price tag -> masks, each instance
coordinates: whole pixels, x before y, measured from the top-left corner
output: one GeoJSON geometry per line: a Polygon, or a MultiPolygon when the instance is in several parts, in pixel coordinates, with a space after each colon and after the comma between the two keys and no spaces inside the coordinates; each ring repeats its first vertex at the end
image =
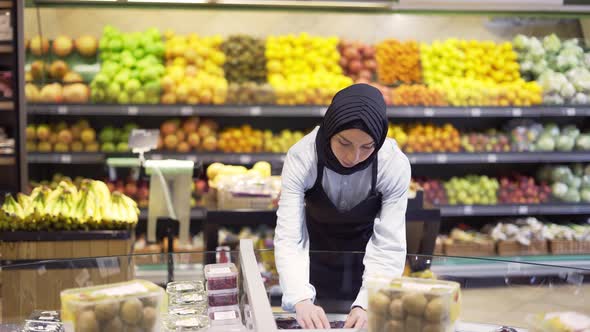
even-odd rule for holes
{"type": "Polygon", "coordinates": [[[522,109],[520,108],[514,108],[512,111],[512,116],[514,117],[518,117],[522,116],[522,109]]]}
{"type": "Polygon", "coordinates": [[[252,161],[252,157],[249,155],[241,155],[239,158],[240,163],[243,164],[250,164],[252,161]]]}
{"type": "Polygon", "coordinates": [[[137,115],[139,110],[138,107],[134,106],[129,106],[127,110],[127,114],[133,116],[137,115]]]}
{"type": "Polygon", "coordinates": [[[431,108],[425,108],[424,111],[424,116],[427,117],[433,117],[434,115],[434,110],[431,108]]]}
{"type": "Polygon", "coordinates": [[[327,108],[319,108],[314,112],[316,113],[320,116],[322,117],[325,116],[326,112],[327,112],[327,108]]]}
{"type": "Polygon", "coordinates": [[[524,205],[523,206],[519,206],[518,209],[518,214],[523,215],[529,214],[528,213],[528,206],[524,205]]]}
{"type": "Polygon", "coordinates": [[[467,205],[463,207],[463,211],[464,215],[472,215],[473,213],[473,207],[471,205],[467,205]]]}
{"type": "Polygon", "coordinates": [[[194,113],[194,111],[192,107],[190,106],[183,106],[185,107],[181,107],[180,112],[181,115],[184,116],[192,116],[194,113]]]}
{"type": "Polygon", "coordinates": [[[262,112],[262,111],[261,107],[257,106],[250,108],[250,115],[253,116],[260,116],[262,112]]]}
{"type": "Polygon", "coordinates": [[[409,160],[411,164],[415,164],[417,161],[417,157],[413,156],[412,155],[409,159],[409,160]]]}
{"type": "Polygon", "coordinates": [[[68,107],[66,106],[58,106],[57,109],[57,113],[63,115],[68,114],[68,107]]]}
{"type": "Polygon", "coordinates": [[[72,161],[72,156],[69,154],[62,154],[64,155],[60,155],[60,162],[66,164],[70,164],[72,161]]]}
{"type": "Polygon", "coordinates": [[[576,116],[576,109],[574,108],[567,108],[566,111],[566,115],[569,116],[576,116]]]}
{"type": "Polygon", "coordinates": [[[152,156],[151,154],[151,159],[156,160],[162,160],[163,156],[159,154],[153,154],[152,156]]]}
{"type": "Polygon", "coordinates": [[[481,109],[479,108],[475,108],[471,109],[471,116],[474,117],[480,117],[481,115],[481,109]]]}
{"type": "Polygon", "coordinates": [[[490,163],[496,163],[497,161],[497,155],[495,154],[488,154],[487,157],[487,161],[490,163]]]}
{"type": "Polygon", "coordinates": [[[281,155],[279,158],[280,161],[283,162],[286,160],[286,155],[281,155]]]}
{"type": "Polygon", "coordinates": [[[197,157],[193,155],[188,155],[187,157],[186,155],[186,160],[193,161],[191,162],[195,162],[197,161],[197,157]]]}
{"type": "Polygon", "coordinates": [[[436,157],[436,161],[437,163],[441,163],[442,164],[447,163],[448,158],[446,154],[438,154],[436,157]]]}

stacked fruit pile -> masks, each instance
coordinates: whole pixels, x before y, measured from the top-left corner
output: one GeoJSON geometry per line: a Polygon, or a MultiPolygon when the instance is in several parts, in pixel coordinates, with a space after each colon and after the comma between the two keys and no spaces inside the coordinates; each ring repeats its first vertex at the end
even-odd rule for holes
{"type": "Polygon", "coordinates": [[[418,83],[422,81],[422,72],[420,64],[420,49],[418,43],[414,41],[401,42],[394,39],[389,39],[381,42],[376,46],[377,73],[380,82],[387,85],[402,83],[418,83]]]}
{"type": "Polygon", "coordinates": [[[341,89],[352,84],[352,79],[343,75],[339,64],[340,56],[337,48],[339,41],[337,37],[314,37],[302,32],[298,37],[293,35],[283,36],[270,36],[267,40],[265,53],[267,60],[268,81],[275,90],[278,104],[285,105],[309,104],[324,105],[329,104],[334,94],[341,89]]]}
{"type": "Polygon", "coordinates": [[[245,153],[262,152],[264,145],[264,134],[262,130],[254,129],[249,125],[243,125],[238,128],[226,128],[219,134],[219,149],[224,152],[231,153],[245,153]]]}
{"type": "Polygon", "coordinates": [[[590,204],[590,165],[583,166],[580,164],[576,164],[570,167],[566,166],[546,166],[540,169],[537,177],[539,181],[548,182],[551,186],[552,197],[560,201],[571,203],[578,203],[582,201],[590,204]]]}
{"type": "Polygon", "coordinates": [[[510,139],[507,134],[500,133],[495,130],[490,130],[484,133],[470,133],[461,135],[461,146],[464,151],[472,153],[475,152],[508,152],[512,150],[510,139]]]}
{"type": "Polygon", "coordinates": [[[431,205],[437,206],[444,205],[448,204],[447,194],[443,185],[442,181],[434,179],[418,179],[417,181],[424,190],[424,198],[425,202],[431,205]]]}
{"type": "Polygon", "coordinates": [[[102,61],[100,72],[95,76],[91,84],[92,101],[100,103],[139,104],[157,104],[160,100],[161,85],[160,80],[165,71],[161,61],[164,54],[164,47],[160,33],[156,28],[152,28],[143,33],[123,33],[111,26],[106,26],[99,44],[100,52],[100,57],[102,61]]]}
{"type": "Polygon", "coordinates": [[[266,75],[265,41],[264,40],[244,35],[234,35],[226,39],[221,45],[221,50],[225,53],[226,61],[223,67],[225,71],[227,80],[231,83],[237,83],[254,82],[261,83],[266,81],[266,75]]]}
{"type": "Polygon", "coordinates": [[[518,35],[513,42],[518,54],[521,70],[524,77],[530,80],[537,80],[543,89],[545,104],[587,104],[590,100],[590,53],[586,53],[576,38],[562,41],[553,33],[541,40],[534,37],[529,37],[518,35]]]}
{"type": "Polygon", "coordinates": [[[538,184],[534,181],[536,180],[532,177],[517,174],[511,177],[500,177],[500,187],[498,195],[499,202],[505,204],[535,204],[547,202],[550,194],[551,194],[551,188],[546,183],[538,184]]]}
{"type": "Polygon", "coordinates": [[[182,123],[179,119],[167,120],[160,127],[160,141],[157,148],[184,153],[192,151],[214,151],[218,149],[217,132],[219,127],[217,123],[209,119],[202,120],[198,118],[187,118],[182,123]]]}
{"type": "Polygon", "coordinates": [[[408,135],[407,143],[404,150],[409,153],[422,152],[430,153],[435,152],[460,152],[460,136],[458,130],[448,123],[442,126],[438,126],[431,124],[415,124],[410,126],[407,131],[408,135]]]}
{"type": "Polygon", "coordinates": [[[50,42],[44,37],[36,36],[24,45],[34,59],[27,67],[25,77],[26,83],[25,90],[26,100],[30,102],[55,103],[87,103],[91,94],[81,75],[74,70],[75,64],[71,58],[78,57],[90,62],[95,59],[98,44],[96,39],[91,36],[82,36],[74,40],[70,36],[60,35],[52,41],[50,51],[50,42]]]}
{"type": "Polygon", "coordinates": [[[11,195],[7,195],[0,210],[0,229],[5,230],[26,230],[30,231],[49,230],[127,229],[132,227],[137,223],[139,211],[135,202],[124,194],[117,192],[111,194],[104,182],[86,179],[81,183],[79,188],[69,181],[61,181],[54,190],[46,186],[41,186],[34,188],[29,196],[19,193],[16,201],[11,195]]]}
{"type": "Polygon", "coordinates": [[[499,187],[498,179],[490,178],[486,176],[469,175],[463,178],[455,177],[444,183],[444,186],[448,199],[450,205],[455,205],[459,204],[470,205],[476,204],[483,205],[493,205],[497,204],[497,194],[499,187]]]}
{"type": "Polygon", "coordinates": [[[111,126],[104,127],[100,132],[98,136],[101,144],[101,151],[107,153],[111,153],[116,152],[121,153],[128,152],[129,150],[128,142],[131,131],[138,128],[137,124],[132,123],[128,123],[122,128],[115,128],[111,126]]]}
{"type": "Polygon", "coordinates": [[[162,103],[167,104],[183,103],[196,104],[223,104],[227,96],[228,85],[223,68],[227,58],[220,48],[223,40],[220,36],[203,37],[193,34],[186,36],[178,36],[171,32],[166,37],[165,51],[166,63],[166,74],[162,79],[162,87],[164,91],[162,98],[162,103]]]}
{"type": "Polygon", "coordinates": [[[264,148],[263,148],[265,152],[280,153],[287,153],[290,147],[302,139],[305,134],[300,131],[282,130],[280,133],[276,134],[269,133],[269,131],[264,131],[264,148]]]}
{"type": "Polygon", "coordinates": [[[404,130],[402,126],[398,125],[394,125],[391,123],[389,123],[387,136],[388,138],[392,138],[396,140],[397,144],[400,148],[404,148],[408,140],[408,137],[404,130]]]}
{"type": "Polygon", "coordinates": [[[344,73],[355,81],[362,79],[373,82],[377,67],[377,65],[375,58],[375,47],[356,41],[352,41],[341,40],[338,45],[338,49],[340,53],[340,65],[344,71],[344,73]]]}
{"type": "Polygon", "coordinates": [[[393,90],[393,105],[400,106],[447,106],[448,104],[445,96],[443,92],[437,89],[428,87],[424,85],[401,85],[393,90]]]}
{"type": "Polygon", "coordinates": [[[89,152],[96,152],[100,149],[96,139],[96,133],[86,120],[81,120],[70,126],[64,122],[49,125],[47,124],[31,124],[26,127],[26,137],[27,141],[26,145],[27,151],[32,152],[36,151],[41,152],[89,152]]]}
{"type": "Polygon", "coordinates": [[[227,104],[246,105],[269,105],[276,104],[276,97],[273,88],[268,83],[260,84],[252,82],[248,82],[240,84],[230,82],[226,102],[227,104]]]}
{"type": "Polygon", "coordinates": [[[590,133],[580,133],[579,129],[573,125],[565,126],[560,129],[558,125],[554,123],[548,123],[544,125],[535,122],[525,121],[516,121],[510,123],[509,127],[513,146],[516,151],[543,151],[547,152],[554,151],[559,151],[566,152],[575,150],[586,151],[590,150],[590,133]]]}

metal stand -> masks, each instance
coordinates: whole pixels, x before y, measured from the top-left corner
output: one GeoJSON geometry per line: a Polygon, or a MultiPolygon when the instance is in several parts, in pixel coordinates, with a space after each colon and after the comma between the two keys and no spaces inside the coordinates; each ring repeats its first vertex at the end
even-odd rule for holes
{"type": "Polygon", "coordinates": [[[175,235],[179,233],[179,224],[178,220],[173,219],[169,218],[157,218],[157,228],[156,232],[158,238],[166,237],[168,241],[167,255],[167,259],[166,263],[167,267],[167,283],[174,282],[174,239],[175,235]]]}

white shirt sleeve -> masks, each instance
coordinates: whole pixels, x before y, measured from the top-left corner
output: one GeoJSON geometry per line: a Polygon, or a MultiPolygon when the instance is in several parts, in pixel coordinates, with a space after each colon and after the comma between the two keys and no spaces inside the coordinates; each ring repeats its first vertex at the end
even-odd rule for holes
{"type": "Polygon", "coordinates": [[[411,169],[408,159],[392,141],[385,144],[392,144],[391,148],[393,152],[388,151],[384,154],[384,158],[379,158],[379,175],[377,185],[377,190],[382,193],[382,209],[374,225],[374,232],[367,245],[363,262],[365,267],[363,278],[363,284],[352,307],[359,306],[366,310],[368,306],[368,299],[367,280],[373,275],[392,277],[398,277],[402,275],[406,258],[406,242],[405,219],[407,204],[407,197],[411,176],[411,169]]]}
{"type": "Polygon", "coordinates": [[[289,150],[283,166],[282,177],[282,186],[277,213],[277,225],[275,229],[274,245],[275,249],[275,260],[281,288],[283,292],[282,303],[283,310],[293,311],[295,304],[308,298],[315,302],[315,288],[309,283],[309,240],[305,220],[304,199],[305,191],[313,185],[317,173],[314,146],[310,144],[310,136],[315,143],[315,135],[310,134],[289,150]]]}

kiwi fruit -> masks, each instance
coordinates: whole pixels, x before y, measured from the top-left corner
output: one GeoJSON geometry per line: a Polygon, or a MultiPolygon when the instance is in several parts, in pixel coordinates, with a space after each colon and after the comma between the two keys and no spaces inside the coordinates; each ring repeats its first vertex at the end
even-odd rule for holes
{"type": "Polygon", "coordinates": [[[158,302],[158,298],[156,297],[150,296],[152,297],[145,297],[140,299],[144,306],[147,307],[157,307],[158,302]]]}
{"type": "Polygon", "coordinates": [[[394,319],[398,319],[403,320],[405,317],[405,313],[404,308],[402,302],[402,300],[398,299],[394,299],[391,303],[389,307],[389,312],[392,318],[394,319]]]}
{"type": "Polygon", "coordinates": [[[96,304],[94,311],[96,315],[96,318],[101,321],[108,321],[114,318],[118,313],[120,309],[120,303],[118,302],[106,302],[102,303],[96,304]]]}
{"type": "Polygon", "coordinates": [[[103,326],[102,331],[117,332],[124,332],[123,328],[124,328],[123,324],[119,317],[115,317],[109,321],[103,326]]]}
{"type": "Polygon", "coordinates": [[[382,332],[382,327],[384,326],[385,322],[385,318],[381,315],[376,314],[372,312],[369,312],[368,316],[368,320],[369,332],[382,332]]]}
{"type": "Polygon", "coordinates": [[[422,330],[422,324],[423,326],[422,318],[420,317],[415,316],[411,315],[408,315],[405,320],[405,330],[409,332],[417,332],[422,330]]]}
{"type": "Polygon", "coordinates": [[[99,332],[99,326],[98,321],[94,312],[87,310],[89,311],[84,311],[80,313],[76,322],[75,331],[78,332],[99,332]]]}
{"type": "Polygon", "coordinates": [[[425,325],[424,324],[422,331],[423,332],[445,332],[445,326],[441,324],[435,324],[429,323],[425,325]]]}
{"type": "Polygon", "coordinates": [[[142,319],[143,313],[143,306],[141,301],[136,298],[126,300],[122,305],[120,313],[122,321],[129,325],[135,325],[139,323],[142,319]]]}
{"type": "MultiPolygon", "coordinates": [[[[405,331],[404,326],[404,322],[402,321],[395,320],[391,320],[387,322],[383,330],[383,332],[403,332],[405,331]]],[[[407,332],[410,332],[408,329],[407,332]]]]}
{"type": "Polygon", "coordinates": [[[377,292],[370,297],[369,304],[370,310],[378,314],[382,315],[386,313],[389,309],[390,299],[388,296],[381,292],[377,292]]]}
{"type": "Polygon", "coordinates": [[[441,321],[447,316],[445,311],[445,307],[442,302],[441,297],[434,299],[427,304],[425,309],[424,316],[428,321],[436,323],[441,321]]]}
{"type": "Polygon", "coordinates": [[[151,330],[155,324],[156,323],[157,315],[156,309],[152,307],[147,307],[143,309],[143,318],[140,326],[147,330],[151,330]]]}
{"type": "Polygon", "coordinates": [[[423,316],[425,308],[427,304],[427,299],[423,294],[419,293],[411,293],[403,296],[402,301],[403,307],[406,312],[415,316],[423,316]]]}

